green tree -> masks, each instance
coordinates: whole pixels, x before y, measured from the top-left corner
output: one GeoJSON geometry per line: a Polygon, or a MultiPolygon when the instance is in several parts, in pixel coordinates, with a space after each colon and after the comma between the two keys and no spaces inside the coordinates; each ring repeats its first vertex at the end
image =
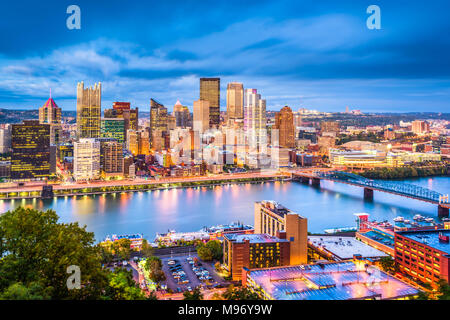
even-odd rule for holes
{"type": "Polygon", "coordinates": [[[182,300],[203,300],[203,295],[200,290],[199,288],[195,288],[192,292],[187,291],[183,292],[184,299],[182,300]]]}
{"type": "Polygon", "coordinates": [[[450,300],[450,286],[446,280],[442,279],[438,281],[438,291],[437,298],[440,300],[450,300]]]}
{"type": "Polygon", "coordinates": [[[144,267],[149,273],[150,278],[153,282],[158,283],[162,282],[162,281],[166,280],[165,274],[162,270],[162,262],[160,258],[153,256],[146,260],[144,267]]]}
{"type": "Polygon", "coordinates": [[[216,240],[211,240],[206,243],[206,247],[209,248],[212,254],[212,258],[215,260],[221,260],[223,255],[223,249],[221,244],[220,241],[216,240]]]}
{"type": "MultiPolygon", "coordinates": [[[[106,276],[101,267],[101,256],[99,250],[94,244],[94,234],[86,231],[85,227],[81,228],[77,223],[58,223],[58,217],[54,211],[50,210],[44,212],[32,209],[26,209],[19,207],[13,211],[9,211],[0,216],[0,270],[0,292],[8,292],[7,288],[14,290],[20,287],[9,287],[15,283],[19,283],[25,287],[32,288],[32,283],[39,283],[45,292],[40,293],[44,298],[49,296],[53,299],[78,299],[99,298],[107,282],[106,276]],[[71,265],[78,265],[82,273],[81,280],[81,290],[68,290],[66,283],[68,277],[67,267],[71,265]]],[[[36,291],[31,292],[36,295],[36,291]]]]}
{"type": "Polygon", "coordinates": [[[391,273],[395,272],[396,268],[396,265],[394,259],[393,260],[391,256],[384,256],[386,257],[382,257],[379,262],[382,269],[386,272],[391,273]]]}
{"type": "Polygon", "coordinates": [[[132,252],[131,245],[131,240],[126,238],[123,238],[113,242],[113,250],[118,259],[123,260],[129,260],[131,256],[131,250],[132,252]]]}
{"type": "Polygon", "coordinates": [[[113,300],[145,300],[146,298],[144,292],[140,289],[138,285],[134,280],[131,271],[122,268],[118,268],[113,271],[108,273],[108,283],[109,285],[105,293],[105,298],[113,300]]]}
{"type": "Polygon", "coordinates": [[[144,257],[148,258],[152,256],[154,252],[154,250],[152,246],[150,245],[146,239],[143,239],[142,244],[141,252],[144,257]]]}
{"type": "Polygon", "coordinates": [[[201,245],[197,247],[197,253],[200,259],[201,259],[204,261],[211,261],[213,258],[213,253],[210,248],[204,245],[201,245]]]}
{"type": "Polygon", "coordinates": [[[222,295],[222,297],[226,300],[258,300],[259,298],[258,294],[255,293],[246,287],[236,287],[232,285],[230,285],[227,289],[222,295]]]}
{"type": "Polygon", "coordinates": [[[28,287],[20,283],[16,282],[9,286],[4,292],[0,294],[0,300],[47,300],[51,298],[49,289],[46,290],[41,284],[36,282],[32,282],[28,287]]]}

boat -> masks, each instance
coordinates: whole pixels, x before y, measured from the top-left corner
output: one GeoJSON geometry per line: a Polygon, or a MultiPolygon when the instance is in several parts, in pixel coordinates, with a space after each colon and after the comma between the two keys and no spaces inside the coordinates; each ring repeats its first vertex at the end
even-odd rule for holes
{"type": "Polygon", "coordinates": [[[442,218],[442,222],[450,222],[450,218],[442,218]]]}
{"type": "Polygon", "coordinates": [[[424,220],[424,217],[419,214],[417,214],[412,218],[417,221],[421,221],[424,220]]]}
{"type": "Polygon", "coordinates": [[[405,225],[406,224],[410,224],[412,222],[409,220],[404,220],[405,225]]]}
{"type": "Polygon", "coordinates": [[[404,220],[404,218],[400,216],[397,217],[393,219],[395,222],[403,222],[404,220]]]}
{"type": "Polygon", "coordinates": [[[425,218],[425,221],[429,223],[435,222],[434,221],[434,219],[432,218],[425,218]]]}

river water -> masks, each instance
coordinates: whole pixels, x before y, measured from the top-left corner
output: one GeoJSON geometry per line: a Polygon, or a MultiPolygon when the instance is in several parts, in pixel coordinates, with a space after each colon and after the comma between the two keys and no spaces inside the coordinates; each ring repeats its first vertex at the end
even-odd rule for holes
{"type": "MultiPolygon", "coordinates": [[[[379,221],[390,220],[400,215],[411,220],[416,213],[437,219],[437,206],[424,202],[375,191],[373,202],[363,201],[363,188],[322,180],[320,189],[297,182],[274,182],[179,189],[174,189],[103,195],[53,198],[53,200],[0,200],[0,214],[19,206],[31,207],[43,210],[52,209],[56,211],[63,223],[77,221],[82,225],[86,225],[88,231],[95,232],[96,239],[100,242],[107,234],[120,234],[141,233],[150,240],[154,239],[156,232],[165,232],[169,229],[180,231],[197,231],[203,227],[240,221],[247,224],[253,224],[254,202],[262,200],[275,200],[292,210],[308,218],[308,230],[312,232],[321,232],[325,229],[330,228],[355,226],[354,213],[366,212],[370,214],[370,219],[379,221]]],[[[450,177],[431,177],[429,178],[407,179],[398,182],[413,183],[445,194],[450,193],[450,177]]]]}

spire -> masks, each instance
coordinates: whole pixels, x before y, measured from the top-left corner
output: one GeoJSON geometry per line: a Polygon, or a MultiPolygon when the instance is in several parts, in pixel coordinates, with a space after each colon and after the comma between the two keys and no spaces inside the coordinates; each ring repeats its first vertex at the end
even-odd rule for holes
{"type": "Polygon", "coordinates": [[[51,87],[50,90],[50,100],[52,98],[51,91],[51,87]]]}

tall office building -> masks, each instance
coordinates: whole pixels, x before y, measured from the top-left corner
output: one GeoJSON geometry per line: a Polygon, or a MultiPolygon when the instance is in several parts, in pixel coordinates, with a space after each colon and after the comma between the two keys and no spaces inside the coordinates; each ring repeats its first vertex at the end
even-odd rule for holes
{"type": "Polygon", "coordinates": [[[210,108],[209,101],[205,100],[196,100],[198,101],[194,101],[193,108],[194,109],[193,114],[193,130],[200,133],[203,133],[209,129],[210,127],[209,123],[210,119],[210,108]]]}
{"type": "Polygon", "coordinates": [[[49,99],[46,102],[43,106],[39,108],[39,122],[42,124],[50,124],[50,144],[54,145],[55,144],[59,143],[61,131],[62,131],[61,120],[61,110],[55,102],[50,95],[49,99]]]}
{"type": "Polygon", "coordinates": [[[112,118],[123,119],[124,123],[124,140],[126,140],[127,132],[130,129],[134,130],[138,130],[138,124],[139,118],[138,111],[139,113],[137,106],[135,109],[131,109],[131,105],[130,102],[113,102],[113,108],[104,110],[104,118],[112,118]]]}
{"type": "Polygon", "coordinates": [[[158,140],[163,139],[166,134],[168,134],[168,112],[166,107],[160,103],[153,99],[150,99],[150,133],[151,147],[154,148],[154,142],[158,140]]]}
{"type": "Polygon", "coordinates": [[[94,180],[100,178],[100,142],[93,138],[81,138],[78,142],[74,142],[74,159],[73,176],[76,181],[85,180],[94,180]]]}
{"type": "Polygon", "coordinates": [[[101,102],[101,83],[96,84],[92,87],[84,89],[84,82],[77,83],[77,134],[79,138],[96,138],[100,137],[101,102]]]}
{"type": "Polygon", "coordinates": [[[51,173],[50,137],[50,124],[41,124],[36,120],[24,120],[22,124],[12,124],[12,135],[11,142],[12,146],[11,165],[11,179],[17,180],[26,179],[40,179],[48,177],[51,173]]]}
{"type": "Polygon", "coordinates": [[[11,140],[12,128],[10,124],[5,124],[3,128],[0,128],[0,153],[7,153],[11,151],[11,140]]]}
{"type": "Polygon", "coordinates": [[[191,118],[189,110],[187,106],[183,106],[178,99],[175,105],[174,104],[173,112],[173,116],[175,116],[176,122],[176,127],[179,127],[184,128],[192,126],[191,122],[191,118]]]}
{"type": "Polygon", "coordinates": [[[293,113],[291,109],[287,105],[280,110],[280,111],[276,113],[275,118],[275,124],[273,128],[274,129],[278,130],[279,146],[286,148],[295,148],[295,133],[293,113]]]}
{"type": "Polygon", "coordinates": [[[126,142],[125,141],[125,120],[122,118],[102,118],[101,121],[101,137],[106,138],[113,138],[117,140],[117,142],[122,143],[126,142]]]}
{"type": "Polygon", "coordinates": [[[220,121],[220,78],[200,78],[200,100],[205,100],[209,101],[209,123],[210,127],[214,127],[218,128],[220,121]]]}
{"type": "Polygon", "coordinates": [[[242,119],[244,118],[244,91],[242,83],[230,82],[227,86],[227,115],[229,120],[242,119]]]}
{"type": "Polygon", "coordinates": [[[261,95],[257,93],[257,89],[246,89],[244,93],[244,130],[247,141],[249,147],[248,158],[249,159],[248,164],[254,167],[260,167],[267,158],[267,141],[268,143],[266,124],[267,120],[266,115],[266,100],[261,99],[261,95]]]}
{"type": "Polygon", "coordinates": [[[275,237],[279,232],[284,231],[286,234],[286,238],[290,243],[290,265],[307,263],[307,219],[293,212],[274,201],[269,201],[265,200],[260,202],[255,202],[255,215],[254,224],[255,234],[268,234],[275,237]]]}
{"type": "Polygon", "coordinates": [[[118,143],[117,141],[109,141],[101,143],[100,147],[101,159],[101,163],[102,175],[105,177],[119,176],[123,176],[124,168],[124,164],[123,147],[122,143],[118,143]]]}
{"type": "Polygon", "coordinates": [[[322,134],[326,132],[331,133],[338,134],[340,131],[340,126],[339,122],[335,121],[322,121],[320,124],[321,128],[321,132],[322,134]]]}

